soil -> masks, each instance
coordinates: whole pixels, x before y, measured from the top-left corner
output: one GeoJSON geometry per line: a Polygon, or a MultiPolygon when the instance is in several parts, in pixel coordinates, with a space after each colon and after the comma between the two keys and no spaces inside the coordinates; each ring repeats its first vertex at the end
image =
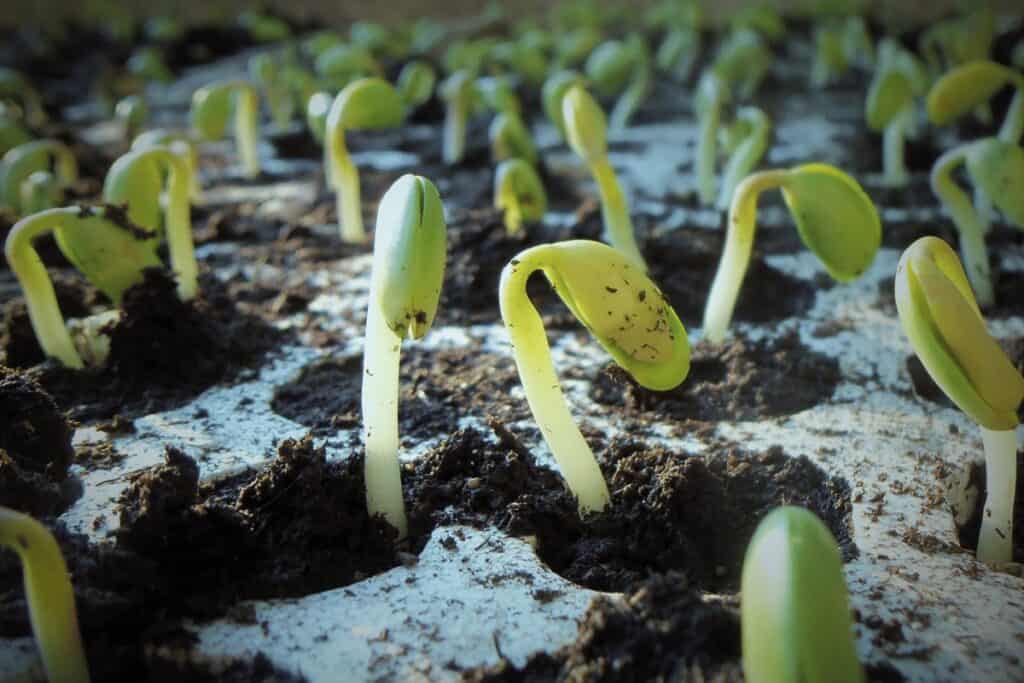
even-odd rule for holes
{"type": "MultiPolygon", "coordinates": [[[[983,460],[969,463],[969,485],[976,488],[979,492],[976,508],[968,520],[962,525],[956,525],[958,540],[961,546],[971,551],[976,551],[977,547],[986,495],[986,469],[983,460]]],[[[1017,481],[1014,503],[1013,528],[1014,532],[1013,559],[1015,563],[1024,563],[1024,449],[1017,453],[1017,481]]],[[[1018,566],[1017,573],[1022,572],[1018,566]]]]}

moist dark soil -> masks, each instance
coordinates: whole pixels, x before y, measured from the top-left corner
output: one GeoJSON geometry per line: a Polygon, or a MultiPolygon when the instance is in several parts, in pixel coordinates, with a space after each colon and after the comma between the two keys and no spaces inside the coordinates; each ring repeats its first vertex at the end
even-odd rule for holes
{"type": "MultiPolygon", "coordinates": [[[[979,492],[976,508],[968,520],[962,525],[956,525],[957,536],[961,547],[976,552],[987,490],[986,483],[986,470],[984,462],[980,460],[969,464],[969,486],[976,488],[979,492]]],[[[1016,495],[1014,501],[1013,530],[1014,528],[1013,561],[1019,563],[1024,563],[1024,450],[1017,451],[1017,475],[1016,495]]]]}
{"type": "MultiPolygon", "coordinates": [[[[4,321],[3,328],[0,332],[0,348],[3,352],[4,363],[10,367],[25,368],[44,362],[45,358],[40,348],[31,325],[24,299],[20,296],[9,301],[4,305],[3,314],[4,321]]],[[[51,277],[60,310],[65,319],[86,317],[91,313],[94,306],[100,305],[102,296],[98,291],[87,286],[81,277],[65,275],[58,271],[52,273],[51,277]]]]}
{"type": "Polygon", "coordinates": [[[692,349],[690,374],[680,386],[670,391],[661,392],[644,389],[624,370],[614,364],[608,364],[599,373],[591,386],[590,397],[599,403],[621,407],[630,412],[688,421],[746,421],[794,414],[829,400],[841,378],[838,363],[835,359],[813,351],[802,344],[796,331],[776,340],[752,342],[738,337],[717,346],[701,342],[692,349]]]}
{"type": "MultiPolygon", "coordinates": [[[[106,367],[96,370],[70,370],[52,361],[30,368],[29,373],[74,420],[103,420],[119,413],[128,416],[169,409],[184,403],[214,384],[240,379],[245,372],[253,372],[267,352],[280,346],[287,336],[260,318],[240,312],[221,284],[212,275],[201,278],[201,294],[191,303],[178,300],[174,282],[164,269],[148,269],[143,282],[125,291],[122,302],[122,317],[110,330],[110,354],[106,367]]],[[[31,332],[27,318],[8,317],[8,340],[25,340],[31,332]]],[[[23,362],[33,353],[12,360],[8,346],[8,363],[23,362]]]]}

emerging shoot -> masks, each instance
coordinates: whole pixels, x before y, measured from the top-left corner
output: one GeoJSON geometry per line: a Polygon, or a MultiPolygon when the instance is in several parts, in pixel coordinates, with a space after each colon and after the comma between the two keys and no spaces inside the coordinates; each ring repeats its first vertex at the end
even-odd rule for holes
{"type": "Polygon", "coordinates": [[[538,154],[530,133],[520,115],[515,111],[505,111],[500,113],[493,119],[489,129],[489,135],[493,161],[499,162],[509,159],[518,158],[526,161],[531,164],[537,164],[538,154]]]}
{"type": "Polygon", "coordinates": [[[25,184],[33,174],[41,171],[51,172],[55,183],[49,193],[59,201],[64,191],[78,180],[78,169],[77,162],[70,148],[63,143],[52,139],[43,139],[22,144],[9,150],[0,162],[0,206],[9,207],[17,217],[29,213],[28,207],[24,206],[24,199],[33,193],[32,188],[26,188],[25,184]]]}
{"type": "Polygon", "coordinates": [[[723,171],[721,188],[717,200],[716,207],[721,210],[727,209],[737,186],[760,162],[768,147],[771,130],[771,122],[766,114],[758,107],[741,107],[737,113],[737,120],[733,128],[743,136],[736,142],[723,171]]]}
{"type": "Polygon", "coordinates": [[[403,338],[419,339],[427,333],[435,316],[442,288],[446,256],[446,229],[443,206],[436,188],[425,178],[408,174],[397,180],[381,199],[377,218],[364,350],[364,375],[362,395],[362,413],[364,421],[365,469],[368,510],[373,515],[381,515],[405,537],[408,529],[402,493],[399,461],[398,414],[400,346],[403,338]]]}
{"type": "Polygon", "coordinates": [[[509,235],[519,234],[524,222],[535,222],[541,220],[547,208],[547,199],[543,184],[533,166],[522,159],[514,158],[505,161],[498,165],[495,173],[494,188],[494,206],[504,212],[504,222],[509,235]]]}
{"type": "Polygon", "coordinates": [[[1013,558],[1013,518],[1017,465],[1017,410],[1024,397],[1024,379],[988,332],[962,266],[951,248],[937,237],[924,237],[912,244],[901,257],[895,278],[895,297],[901,323],[912,347],[931,377],[953,402],[980,426],[985,450],[987,491],[977,552],[978,560],[988,563],[1010,562],[1013,558]]]}
{"type": "Polygon", "coordinates": [[[898,59],[881,60],[870,85],[866,102],[865,115],[870,130],[883,133],[883,182],[890,187],[905,187],[909,181],[904,154],[904,141],[908,128],[913,124],[913,94],[911,76],[900,68],[898,59]]]}
{"type": "Polygon", "coordinates": [[[729,99],[729,91],[726,83],[713,72],[706,72],[701,79],[696,93],[695,102],[699,128],[696,152],[696,172],[699,198],[702,204],[707,205],[712,203],[715,199],[716,186],[715,163],[717,157],[716,145],[722,107],[725,101],[729,99]]]}
{"type": "Polygon", "coordinates": [[[412,110],[427,102],[433,94],[437,80],[437,75],[433,65],[423,60],[414,60],[405,64],[398,76],[396,83],[396,87],[407,109],[412,110]]]}
{"type": "Polygon", "coordinates": [[[1024,76],[1009,67],[987,60],[978,60],[965,63],[949,71],[933,85],[927,96],[926,107],[929,119],[936,125],[946,125],[989,101],[995,94],[1008,85],[1013,85],[1016,91],[999,132],[999,138],[1010,143],[1018,143],[1024,130],[1024,76]]]}
{"type": "Polygon", "coordinates": [[[730,205],[726,241],[722,257],[712,285],[704,315],[704,338],[716,344],[724,340],[749,262],[756,229],[757,200],[764,190],[779,188],[803,242],[818,257],[829,274],[837,281],[844,282],[856,279],[869,267],[881,243],[881,224],[874,204],[854,179],[835,168],[824,164],[807,164],[788,169],[762,171],[749,176],[737,186],[730,205]]]}
{"type": "Polygon", "coordinates": [[[194,92],[192,99],[191,112],[192,126],[200,140],[215,140],[224,137],[232,108],[234,112],[234,135],[243,170],[248,177],[253,178],[260,174],[260,163],[258,151],[258,99],[256,89],[247,81],[227,81],[208,85],[194,92]]]}
{"type": "Polygon", "coordinates": [[[467,124],[475,95],[474,78],[469,70],[462,69],[454,72],[439,85],[439,94],[446,104],[446,108],[442,146],[443,144],[442,157],[444,162],[450,165],[459,163],[463,158],[465,151],[467,124]]]}
{"type": "Polygon", "coordinates": [[[572,417],[555,373],[542,320],[526,293],[527,280],[540,269],[564,303],[622,368],[631,374],[636,381],[648,389],[666,391],[679,385],[688,375],[690,350],[686,330],[658,288],[632,259],[601,243],[585,240],[573,240],[537,246],[521,252],[502,271],[499,294],[501,314],[512,343],[515,361],[531,410],[572,494],[577,498],[580,514],[602,511],[611,499],[596,459],[572,417]]]}

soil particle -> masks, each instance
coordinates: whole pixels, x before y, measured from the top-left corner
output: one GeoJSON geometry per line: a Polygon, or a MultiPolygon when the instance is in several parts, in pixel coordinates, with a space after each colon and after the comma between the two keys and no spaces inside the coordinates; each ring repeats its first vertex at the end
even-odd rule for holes
{"type": "Polygon", "coordinates": [[[621,406],[630,411],[676,420],[741,421],[794,414],[828,400],[841,379],[837,360],[806,348],[795,331],[777,340],[753,342],[737,337],[716,347],[702,343],[693,348],[690,374],[680,386],[670,391],[658,392],[643,388],[616,364],[608,364],[602,369],[591,386],[590,397],[599,403],[621,406]]]}
{"type": "MultiPolygon", "coordinates": [[[[958,540],[961,546],[971,551],[976,551],[977,547],[986,495],[986,469],[983,461],[970,463],[969,485],[978,489],[979,493],[975,510],[963,525],[956,524],[956,515],[954,515],[958,540]]],[[[1013,529],[1014,529],[1013,558],[1014,563],[1024,563],[1024,450],[1017,451],[1017,483],[1014,502],[1013,529]]]]}
{"type": "Polygon", "coordinates": [[[534,654],[521,669],[505,659],[495,666],[463,672],[463,680],[475,683],[498,683],[556,681],[587,681],[597,683],[652,681],[701,682],[738,682],[743,680],[740,661],[740,622],[735,608],[705,601],[683,573],[669,572],[636,584],[622,597],[598,597],[582,618],[576,641],[552,653],[534,654]]]}

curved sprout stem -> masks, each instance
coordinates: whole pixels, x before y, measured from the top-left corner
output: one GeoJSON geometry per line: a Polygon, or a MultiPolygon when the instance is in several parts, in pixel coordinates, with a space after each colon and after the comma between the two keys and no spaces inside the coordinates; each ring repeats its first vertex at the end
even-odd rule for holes
{"type": "Polygon", "coordinates": [[[1017,470],[1017,439],[1015,430],[993,431],[979,425],[982,433],[986,464],[986,496],[977,551],[978,560],[988,563],[1000,563],[1013,561],[1013,517],[1017,470]]]}
{"type": "Polygon", "coordinates": [[[55,358],[68,368],[83,369],[84,364],[65,325],[49,275],[33,244],[34,239],[56,229],[67,222],[76,220],[79,214],[79,208],[55,208],[26,217],[17,223],[8,235],[5,245],[5,256],[23,289],[31,324],[41,348],[46,356],[55,358]]]}
{"type": "Polygon", "coordinates": [[[637,244],[626,198],[622,192],[614,171],[606,156],[593,162],[590,167],[598,187],[601,198],[601,207],[605,240],[632,260],[646,273],[647,266],[637,244]]]}
{"type": "Polygon", "coordinates": [[[235,121],[234,130],[239,156],[244,173],[251,179],[260,175],[260,163],[258,151],[258,99],[256,90],[250,84],[239,84],[235,97],[235,121]]]}
{"type": "Polygon", "coordinates": [[[890,187],[905,187],[910,180],[905,161],[905,139],[909,119],[912,115],[912,110],[907,108],[895,116],[883,132],[883,182],[890,187]]]}
{"type": "Polygon", "coordinates": [[[165,229],[171,267],[177,278],[177,289],[180,300],[185,301],[193,299],[198,292],[198,270],[193,239],[189,199],[191,194],[190,183],[191,174],[186,161],[180,156],[168,150],[166,162],[170,168],[165,211],[165,229]]]}
{"type": "Polygon", "coordinates": [[[369,239],[364,227],[361,209],[361,189],[358,171],[348,153],[343,129],[329,128],[325,147],[329,182],[336,192],[337,210],[341,240],[347,243],[365,243],[369,239]]]}
{"type": "Polygon", "coordinates": [[[761,171],[749,176],[737,186],[730,205],[726,241],[722,257],[713,281],[703,319],[703,337],[715,344],[722,342],[731,320],[735,305],[749,262],[756,229],[756,212],[758,197],[762,191],[783,186],[787,174],[785,170],[761,171]]]}
{"type": "Polygon", "coordinates": [[[532,249],[520,254],[518,263],[505,267],[501,278],[499,294],[500,310],[510,336],[517,368],[532,413],[573,495],[577,498],[580,513],[603,510],[610,502],[610,495],[597,461],[575,422],[564,397],[553,364],[545,330],[541,318],[526,293],[527,281],[532,273],[546,268],[541,255],[532,249]]]}
{"type": "Polygon", "coordinates": [[[954,181],[952,174],[956,167],[964,163],[966,158],[967,146],[960,146],[943,154],[935,163],[932,169],[930,179],[932,189],[951,215],[959,233],[961,257],[965,271],[972,286],[979,306],[983,308],[992,305],[995,299],[990,267],[985,240],[984,226],[967,193],[954,181]]]}
{"type": "Polygon", "coordinates": [[[25,590],[33,633],[39,649],[48,680],[57,683],[87,683],[90,679],[79,628],[73,589],[65,560],[53,535],[41,524],[30,516],[0,506],[0,546],[6,546],[18,554],[22,564],[25,590]]]}

